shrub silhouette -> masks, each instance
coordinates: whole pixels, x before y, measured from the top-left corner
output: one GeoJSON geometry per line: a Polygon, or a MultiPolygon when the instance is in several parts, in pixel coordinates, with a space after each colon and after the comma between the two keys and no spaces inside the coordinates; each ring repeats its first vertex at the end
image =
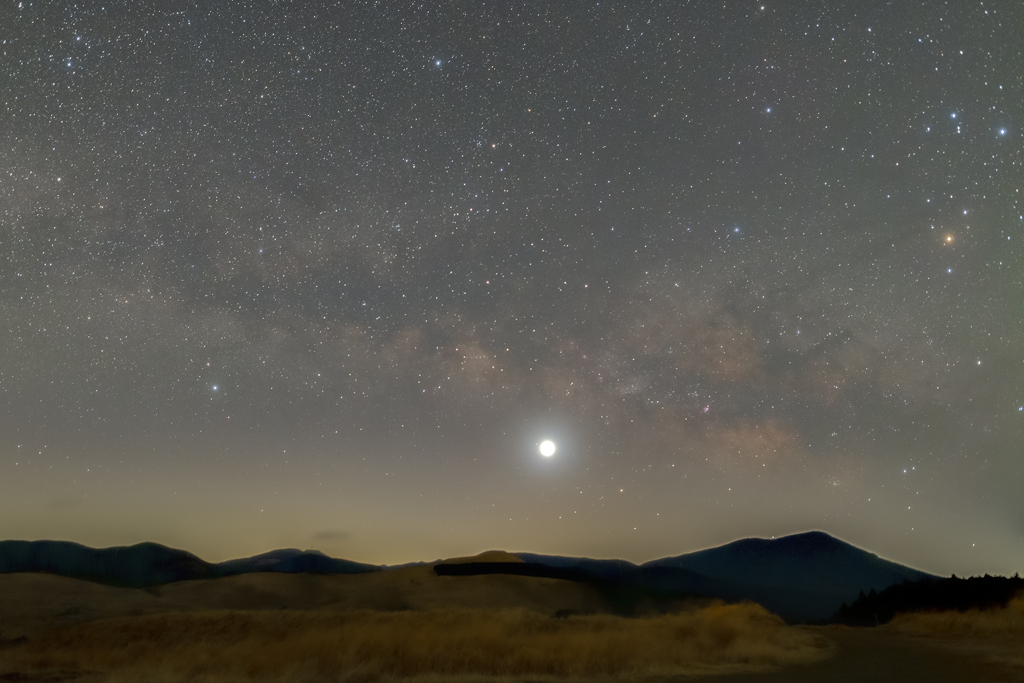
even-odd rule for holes
{"type": "Polygon", "coordinates": [[[862,592],[852,604],[841,606],[831,621],[852,625],[867,625],[872,626],[887,623],[898,613],[947,610],[964,611],[1006,606],[1016,595],[1024,590],[1024,580],[1016,574],[1012,577],[986,576],[961,579],[953,575],[949,579],[925,580],[903,583],[891,586],[877,593],[873,589],[867,596],[862,592]]]}

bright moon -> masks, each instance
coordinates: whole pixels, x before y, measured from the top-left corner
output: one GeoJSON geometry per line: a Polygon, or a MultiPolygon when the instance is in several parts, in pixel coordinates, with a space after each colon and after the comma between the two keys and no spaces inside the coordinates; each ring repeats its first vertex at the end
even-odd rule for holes
{"type": "Polygon", "coordinates": [[[556,447],[555,443],[549,440],[546,440],[540,443],[539,448],[540,453],[545,457],[551,457],[556,451],[556,447]]]}

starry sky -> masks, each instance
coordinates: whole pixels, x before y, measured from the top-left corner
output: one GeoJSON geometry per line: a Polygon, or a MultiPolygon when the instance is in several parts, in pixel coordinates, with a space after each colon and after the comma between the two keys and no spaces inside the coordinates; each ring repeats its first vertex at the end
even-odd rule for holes
{"type": "Polygon", "coordinates": [[[96,546],[158,541],[215,561],[295,546],[370,563],[398,563],[499,549],[646,560],[749,537],[820,529],[897,561],[938,573],[1010,573],[1024,569],[1024,15],[1019,2],[689,2],[681,0],[430,1],[63,2],[3,0],[0,17],[0,538],[64,538],[96,546]],[[550,459],[537,452],[545,438],[558,444],[550,459]]]}

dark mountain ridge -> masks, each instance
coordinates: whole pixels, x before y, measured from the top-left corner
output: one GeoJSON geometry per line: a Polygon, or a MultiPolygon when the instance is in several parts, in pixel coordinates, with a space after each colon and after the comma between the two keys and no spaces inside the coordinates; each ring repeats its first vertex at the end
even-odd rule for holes
{"type": "Polygon", "coordinates": [[[739,593],[733,596],[753,600],[791,620],[822,620],[831,617],[844,602],[850,602],[861,592],[878,591],[901,582],[934,579],[939,577],[882,558],[819,530],[773,539],[748,538],[713,548],[643,563],[641,570],[658,567],[684,569],[721,580],[739,588],[739,593]]]}
{"type": "Polygon", "coordinates": [[[644,563],[643,567],[664,566],[681,568],[734,581],[745,582],[754,581],[765,586],[796,587],[827,591],[857,592],[881,583],[888,585],[906,580],[918,580],[932,575],[882,558],[820,531],[813,531],[774,539],[747,538],[717,547],[644,563]]]}
{"type": "MultiPolygon", "coordinates": [[[[587,582],[599,588],[622,611],[627,612],[639,605],[668,604],[677,599],[692,596],[714,597],[730,601],[747,600],[755,601],[790,621],[819,621],[829,619],[844,603],[850,604],[862,593],[881,590],[908,581],[932,580],[938,577],[881,558],[823,532],[815,531],[774,539],[747,538],[721,546],[636,565],[627,561],[516,553],[521,562],[432,563],[438,575],[512,574],[587,582]]],[[[283,549],[219,563],[208,563],[187,552],[152,543],[97,549],[66,541],[0,541],[0,573],[43,572],[125,587],[143,588],[179,581],[215,578],[257,572],[341,574],[359,574],[394,569],[333,558],[314,550],[283,549]]]]}
{"type": "Polygon", "coordinates": [[[10,541],[0,541],[0,573],[43,572],[123,587],[144,588],[180,581],[216,578],[254,572],[319,573],[354,574],[381,571],[381,567],[332,558],[317,551],[304,551],[296,549],[284,549],[221,563],[209,563],[188,552],[149,542],[132,545],[97,549],[67,541],[10,541]]]}
{"type": "Polygon", "coordinates": [[[226,561],[218,564],[219,570],[225,575],[231,575],[258,572],[353,574],[381,571],[383,567],[341,559],[332,558],[316,550],[280,549],[246,558],[226,561]]]}
{"type": "Polygon", "coordinates": [[[191,553],[148,542],[134,545],[95,549],[69,541],[27,541],[9,540],[0,542],[0,573],[29,572],[42,572],[124,587],[141,588],[184,580],[214,578],[221,575],[216,565],[204,561],[191,553]]]}
{"type": "Polygon", "coordinates": [[[842,604],[852,602],[861,591],[880,590],[902,582],[934,579],[938,577],[879,557],[821,531],[812,531],[773,539],[747,538],[716,547],[636,565],[623,560],[601,560],[517,553],[526,562],[585,571],[600,579],[624,582],[664,593],[705,595],[730,600],[752,600],[791,621],[819,621],[829,619],[842,604]]]}

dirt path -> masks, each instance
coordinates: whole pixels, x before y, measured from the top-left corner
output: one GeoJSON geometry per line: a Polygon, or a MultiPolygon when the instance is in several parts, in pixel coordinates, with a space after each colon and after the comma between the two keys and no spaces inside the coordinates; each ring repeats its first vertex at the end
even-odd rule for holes
{"type": "Polygon", "coordinates": [[[1024,679],[1024,669],[989,662],[980,657],[942,646],[940,642],[912,639],[882,630],[870,629],[814,629],[837,643],[838,651],[833,658],[804,667],[796,667],[773,673],[732,675],[686,679],[724,683],[865,683],[1021,683],[1024,679]]]}

